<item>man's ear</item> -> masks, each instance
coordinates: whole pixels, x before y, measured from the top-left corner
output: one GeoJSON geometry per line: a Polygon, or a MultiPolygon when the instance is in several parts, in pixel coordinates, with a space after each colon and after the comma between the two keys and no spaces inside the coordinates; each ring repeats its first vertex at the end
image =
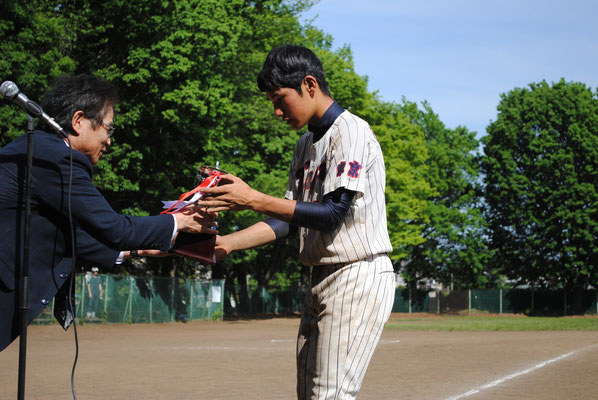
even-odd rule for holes
{"type": "Polygon", "coordinates": [[[80,110],[78,110],[73,114],[71,122],[72,128],[76,136],[80,135],[83,129],[83,124],[87,122],[84,121],[86,120],[84,112],[80,110]]]}
{"type": "Polygon", "coordinates": [[[310,75],[306,75],[303,81],[305,85],[310,96],[312,97],[314,96],[316,91],[319,87],[318,83],[316,78],[310,75]]]}

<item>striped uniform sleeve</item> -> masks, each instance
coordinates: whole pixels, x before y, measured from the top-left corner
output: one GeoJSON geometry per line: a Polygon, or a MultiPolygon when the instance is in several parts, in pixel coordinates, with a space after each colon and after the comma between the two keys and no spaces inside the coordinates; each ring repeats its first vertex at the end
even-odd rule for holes
{"type": "Polygon", "coordinates": [[[327,155],[328,163],[328,168],[322,189],[322,195],[325,195],[336,190],[341,187],[355,192],[363,194],[366,189],[367,181],[365,171],[366,166],[369,160],[369,142],[372,138],[369,132],[369,126],[357,118],[341,115],[337,122],[338,128],[331,133],[330,144],[327,155]]]}

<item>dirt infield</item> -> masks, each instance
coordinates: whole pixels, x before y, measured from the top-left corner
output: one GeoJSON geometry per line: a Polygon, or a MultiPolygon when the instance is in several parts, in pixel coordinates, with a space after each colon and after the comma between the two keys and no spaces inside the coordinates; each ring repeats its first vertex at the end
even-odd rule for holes
{"type": "MultiPolygon", "coordinates": [[[[150,399],[294,399],[295,339],[299,321],[296,317],[263,320],[136,325],[86,325],[78,327],[80,352],[75,379],[77,398],[82,400],[109,399],[145,400],[150,399]]],[[[598,333],[582,331],[552,332],[417,332],[395,331],[386,329],[369,368],[359,398],[364,399],[585,399],[598,399],[595,383],[598,375],[598,333]]],[[[65,333],[57,325],[29,327],[26,399],[71,399],[70,377],[75,347],[72,329],[65,333]]],[[[0,399],[17,399],[18,345],[17,341],[0,353],[0,399]]]]}

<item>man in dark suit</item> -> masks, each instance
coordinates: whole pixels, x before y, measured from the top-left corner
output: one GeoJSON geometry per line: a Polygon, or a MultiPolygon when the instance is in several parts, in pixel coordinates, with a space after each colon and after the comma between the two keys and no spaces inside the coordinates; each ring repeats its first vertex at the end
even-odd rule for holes
{"type": "MultiPolygon", "coordinates": [[[[109,82],[89,75],[61,77],[42,101],[42,109],[68,132],[68,140],[56,134],[38,130],[33,135],[34,139],[32,179],[29,273],[30,278],[29,323],[59,293],[68,295],[68,278],[72,271],[72,238],[69,220],[69,207],[75,227],[74,247],[77,263],[86,263],[110,269],[133,249],[144,249],[157,252],[169,250],[178,232],[201,233],[216,233],[210,228],[215,224],[213,216],[197,208],[170,215],[139,217],[120,215],[114,211],[92,183],[93,168],[110,145],[113,132],[114,105],[119,101],[116,90],[109,82]],[[69,182],[72,170],[72,183],[69,196],[69,182]],[[72,153],[72,168],[69,160],[72,153]]],[[[19,278],[24,251],[25,189],[27,154],[27,135],[23,135],[0,150],[0,260],[0,351],[9,345],[19,334],[19,278]]],[[[57,317],[66,329],[70,323],[64,307],[59,305],[57,317]]],[[[65,297],[59,296],[55,299],[63,305],[65,297]]]]}

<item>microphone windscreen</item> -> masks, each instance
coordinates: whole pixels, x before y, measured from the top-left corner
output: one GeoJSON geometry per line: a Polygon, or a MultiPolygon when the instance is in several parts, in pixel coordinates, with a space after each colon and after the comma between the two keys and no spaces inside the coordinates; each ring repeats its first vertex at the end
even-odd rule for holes
{"type": "Polygon", "coordinates": [[[11,99],[20,92],[16,84],[10,81],[4,81],[0,86],[0,94],[5,97],[9,99],[11,99]]]}

